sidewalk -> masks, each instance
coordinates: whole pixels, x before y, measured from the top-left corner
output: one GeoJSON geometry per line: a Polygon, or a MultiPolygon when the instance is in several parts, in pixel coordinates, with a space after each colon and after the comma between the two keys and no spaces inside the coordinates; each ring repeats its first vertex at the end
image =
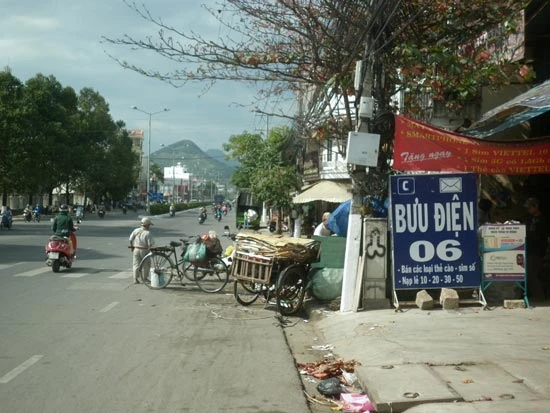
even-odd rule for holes
{"type": "Polygon", "coordinates": [[[392,309],[344,313],[327,311],[325,306],[313,302],[305,307],[315,328],[325,339],[324,343],[334,345],[333,353],[346,360],[355,359],[361,363],[356,373],[363,388],[380,413],[386,412],[429,413],[536,413],[550,413],[550,306],[539,306],[529,309],[506,310],[501,307],[483,311],[480,306],[467,306],[450,312],[437,307],[429,311],[423,311],[415,307],[405,308],[403,312],[396,312],[392,309]]]}

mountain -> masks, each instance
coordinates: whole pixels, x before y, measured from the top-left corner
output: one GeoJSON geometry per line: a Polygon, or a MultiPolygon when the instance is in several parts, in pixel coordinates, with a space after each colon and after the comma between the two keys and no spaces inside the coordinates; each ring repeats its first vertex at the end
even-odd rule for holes
{"type": "Polygon", "coordinates": [[[226,160],[225,157],[226,153],[218,149],[210,149],[206,151],[206,154],[213,158],[218,160],[233,168],[239,167],[239,163],[235,161],[231,160],[226,160]]]}
{"type": "MultiPolygon", "coordinates": [[[[189,140],[182,140],[172,144],[151,153],[151,161],[162,168],[171,166],[180,163],[186,167],[187,171],[197,177],[210,180],[225,181],[229,181],[236,167],[230,165],[223,161],[223,152],[219,151],[214,151],[214,156],[209,155],[203,151],[193,142],[189,140]]],[[[209,150],[211,154],[213,151],[209,150]]]]}

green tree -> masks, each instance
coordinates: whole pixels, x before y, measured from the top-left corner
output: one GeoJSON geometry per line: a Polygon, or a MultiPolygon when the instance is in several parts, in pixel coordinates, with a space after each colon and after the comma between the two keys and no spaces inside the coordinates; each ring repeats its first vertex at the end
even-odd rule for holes
{"type": "Polygon", "coordinates": [[[63,87],[54,76],[46,76],[39,74],[25,82],[24,95],[24,109],[28,123],[25,134],[21,140],[21,167],[25,172],[25,180],[19,191],[46,193],[50,195],[49,203],[52,204],[52,193],[53,189],[70,181],[75,161],[71,156],[70,148],[74,143],[74,136],[76,124],[77,98],[73,89],[69,87],[63,87]]]}
{"type": "MultiPolygon", "coordinates": [[[[229,158],[240,162],[241,166],[236,171],[232,179],[232,183],[241,188],[249,188],[254,194],[257,199],[267,203],[270,207],[275,208],[280,212],[277,216],[281,216],[281,208],[290,207],[292,199],[291,193],[300,187],[300,178],[297,173],[295,153],[294,149],[295,135],[293,130],[287,127],[278,127],[271,130],[267,139],[262,139],[260,135],[245,133],[231,136],[229,142],[224,145],[224,150],[229,153],[229,158]]],[[[280,221],[278,230],[280,233],[280,221]]]]}
{"type": "Polygon", "coordinates": [[[20,138],[25,134],[26,125],[24,111],[22,106],[23,92],[24,87],[20,80],[15,77],[9,69],[0,72],[0,146],[3,150],[0,150],[0,189],[3,195],[2,201],[2,205],[7,205],[7,195],[16,189],[18,184],[22,182],[25,176],[24,170],[20,168],[20,154],[19,149],[22,143],[20,138]]]}

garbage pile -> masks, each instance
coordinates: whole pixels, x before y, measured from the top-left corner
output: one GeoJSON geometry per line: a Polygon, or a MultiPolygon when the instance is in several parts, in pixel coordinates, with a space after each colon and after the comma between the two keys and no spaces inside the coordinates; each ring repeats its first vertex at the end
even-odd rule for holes
{"type": "Polygon", "coordinates": [[[362,392],[355,374],[355,367],[361,363],[355,360],[346,361],[342,359],[329,357],[319,361],[307,363],[296,363],[301,375],[307,375],[319,380],[316,387],[322,397],[318,396],[311,396],[306,391],[306,396],[309,402],[330,407],[332,411],[355,412],[376,412],[367,395],[362,392]]]}

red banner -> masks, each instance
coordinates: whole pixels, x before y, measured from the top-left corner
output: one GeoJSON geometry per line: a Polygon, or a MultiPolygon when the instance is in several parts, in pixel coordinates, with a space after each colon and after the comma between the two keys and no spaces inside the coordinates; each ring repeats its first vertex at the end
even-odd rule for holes
{"type": "Polygon", "coordinates": [[[443,130],[427,124],[401,116],[395,115],[395,134],[393,164],[394,170],[413,171],[463,172],[472,172],[484,174],[508,174],[512,175],[533,174],[550,174],[550,138],[519,141],[489,141],[472,138],[443,130]]]}

